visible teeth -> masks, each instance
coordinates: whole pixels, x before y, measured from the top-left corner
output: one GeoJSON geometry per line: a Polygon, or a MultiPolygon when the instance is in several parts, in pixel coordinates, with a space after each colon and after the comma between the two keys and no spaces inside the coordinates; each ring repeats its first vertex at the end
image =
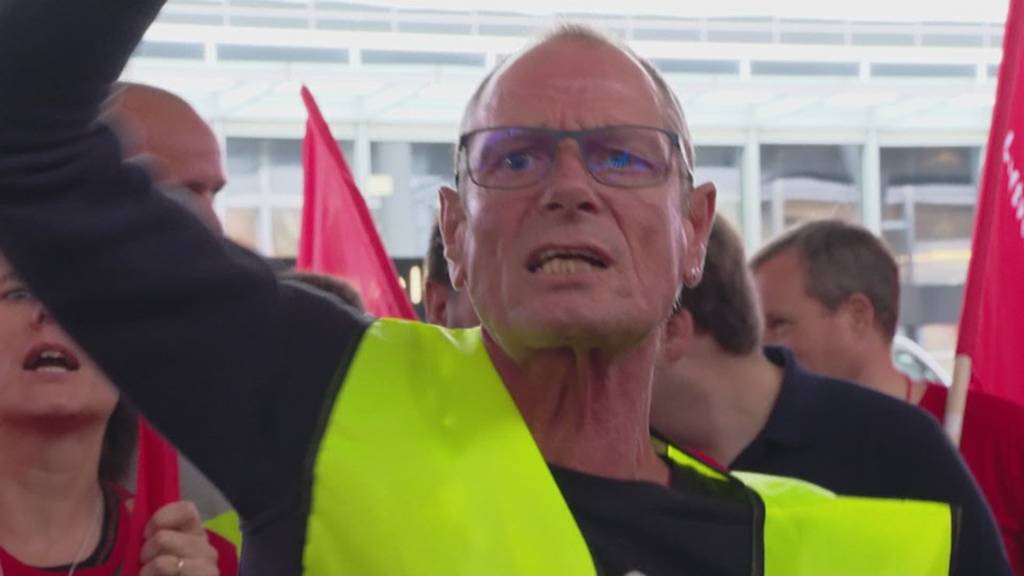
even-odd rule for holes
{"type": "Polygon", "coordinates": [[[65,373],[69,371],[66,367],[62,366],[53,366],[50,365],[46,366],[41,366],[36,369],[37,372],[56,372],[65,373]]]}
{"type": "Polygon", "coordinates": [[[569,258],[555,257],[546,261],[537,271],[547,274],[560,274],[594,271],[598,268],[586,261],[574,258],[569,258]]]}
{"type": "Polygon", "coordinates": [[[63,359],[65,357],[62,353],[55,351],[45,351],[40,355],[40,359],[55,360],[63,359]]]}
{"type": "Polygon", "coordinates": [[[587,252],[575,250],[552,249],[544,251],[540,255],[540,260],[543,261],[555,258],[592,258],[587,252]]]}

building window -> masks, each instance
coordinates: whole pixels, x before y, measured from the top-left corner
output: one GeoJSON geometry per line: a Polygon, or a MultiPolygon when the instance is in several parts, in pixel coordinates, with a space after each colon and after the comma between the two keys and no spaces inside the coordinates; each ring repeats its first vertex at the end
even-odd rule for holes
{"type": "Polygon", "coordinates": [[[394,258],[423,258],[427,248],[430,232],[436,218],[438,188],[443,185],[453,185],[453,165],[454,145],[446,143],[374,142],[371,146],[371,175],[367,193],[370,207],[388,253],[394,258]]]}
{"type": "MultiPolygon", "coordinates": [[[[230,238],[267,256],[291,258],[296,255],[300,231],[303,185],[302,158],[302,141],[298,139],[243,138],[228,137],[226,143],[226,151],[228,184],[218,198],[218,209],[225,224],[225,232],[230,238]]],[[[346,158],[352,158],[354,146],[349,140],[339,143],[346,158]]]]}
{"type": "Polygon", "coordinates": [[[849,145],[763,145],[761,149],[761,163],[762,175],[761,192],[763,240],[767,241],[790,228],[808,221],[832,218],[859,222],[860,202],[861,147],[849,145]]]}
{"type": "Polygon", "coordinates": [[[717,216],[725,218],[739,234],[743,230],[741,206],[742,176],[741,162],[742,148],[725,146],[703,146],[696,149],[695,185],[711,181],[717,188],[716,209],[717,216]]]}
{"type": "Polygon", "coordinates": [[[947,368],[951,367],[955,342],[949,335],[956,332],[970,255],[982,149],[975,147],[909,148],[884,148],[880,151],[881,173],[882,234],[900,266],[902,291],[900,324],[904,332],[927,349],[947,368]]]}

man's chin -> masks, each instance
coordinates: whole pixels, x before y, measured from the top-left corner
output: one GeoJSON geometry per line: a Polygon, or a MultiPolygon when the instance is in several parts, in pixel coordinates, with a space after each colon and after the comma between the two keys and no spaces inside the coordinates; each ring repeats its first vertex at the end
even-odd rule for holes
{"type": "Polygon", "coordinates": [[[537,311],[531,314],[525,314],[509,320],[509,331],[517,336],[515,340],[522,342],[525,347],[532,349],[570,348],[575,349],[614,349],[642,338],[643,334],[650,331],[631,318],[609,314],[604,310],[596,309],[580,310],[537,311]]]}

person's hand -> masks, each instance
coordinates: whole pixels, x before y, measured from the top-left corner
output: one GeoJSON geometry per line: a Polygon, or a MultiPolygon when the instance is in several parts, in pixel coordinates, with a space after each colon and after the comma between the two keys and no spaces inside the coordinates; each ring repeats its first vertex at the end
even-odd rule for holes
{"type": "Polygon", "coordinates": [[[164,506],[157,511],[146,525],[144,533],[145,539],[140,555],[141,569],[140,576],[219,576],[217,564],[217,552],[209,543],[198,512],[192,502],[178,501],[164,506]]]}

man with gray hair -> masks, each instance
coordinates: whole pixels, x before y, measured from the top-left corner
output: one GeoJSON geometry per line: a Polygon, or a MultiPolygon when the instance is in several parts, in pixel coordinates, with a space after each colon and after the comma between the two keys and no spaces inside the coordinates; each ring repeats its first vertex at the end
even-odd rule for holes
{"type": "Polygon", "coordinates": [[[509,58],[483,83],[462,121],[456,189],[441,189],[441,230],[454,286],[467,292],[482,322],[481,330],[448,331],[435,326],[362,316],[334,299],[277,279],[262,259],[210,233],[173,203],[154,192],[148,175],[120,162],[116,139],[93,122],[100,100],[162,4],[161,0],[13,0],[0,11],[0,77],[22,79],[0,87],[0,248],[50,310],[145,414],[220,486],[238,510],[244,531],[243,570],[250,574],[736,574],[946,574],[957,524],[947,505],[923,502],[848,501],[809,485],[776,478],[751,478],[749,485],[676,452],[662,458],[649,443],[650,382],[659,336],[681,285],[699,283],[715,202],[715,186],[692,181],[692,147],[676,100],[654,69],[613,41],[580,29],[563,30],[509,58]],[[911,551],[890,544],[911,537],[920,544],[911,551]]]}
{"type": "MultiPolygon", "coordinates": [[[[891,351],[899,314],[900,292],[899,269],[896,261],[880,239],[862,227],[836,220],[810,222],[794,229],[768,244],[751,261],[764,311],[766,342],[789,347],[800,362],[812,371],[835,378],[844,379],[924,409],[941,422],[945,418],[946,388],[940,384],[914,381],[895,368],[891,351]]],[[[1018,574],[1024,572],[1024,494],[1019,488],[1024,482],[1024,407],[982,392],[969,391],[960,450],[989,504],[999,526],[1010,561],[1018,574]]],[[[803,470],[784,468],[772,470],[833,486],[822,477],[840,473],[823,460],[807,463],[803,470]]],[[[886,477],[874,494],[885,494],[904,487],[894,478],[886,477]]],[[[936,484],[925,488],[935,495],[946,488],[936,484]]],[[[923,457],[921,450],[907,455],[908,460],[923,457]]],[[[855,481],[856,475],[842,474],[844,481],[855,481]]],[[[765,454],[765,460],[779,460],[776,454],[765,454]]],[[[973,537],[977,532],[965,530],[965,535],[973,537]]],[[[981,520],[968,520],[969,524],[978,525],[981,520]]],[[[936,478],[937,483],[947,482],[945,478],[936,478]]]]}
{"type": "Polygon", "coordinates": [[[806,371],[784,347],[762,346],[761,312],[744,253],[742,241],[725,220],[717,219],[711,232],[703,280],[696,288],[682,290],[676,311],[667,323],[655,373],[651,414],[652,428],[669,442],[701,451],[729,469],[782,475],[803,479],[844,495],[939,500],[957,504],[963,521],[954,573],[1010,574],[993,518],[969,472],[933,418],[900,401],[847,382],[806,371]]]}

